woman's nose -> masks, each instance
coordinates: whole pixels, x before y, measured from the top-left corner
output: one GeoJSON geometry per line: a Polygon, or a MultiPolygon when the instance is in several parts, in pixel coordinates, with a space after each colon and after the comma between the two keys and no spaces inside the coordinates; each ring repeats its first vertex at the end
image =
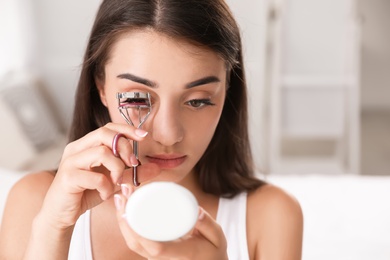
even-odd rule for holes
{"type": "Polygon", "coordinates": [[[153,139],[164,146],[171,146],[183,140],[184,134],[182,123],[180,117],[179,109],[172,105],[167,105],[169,104],[164,105],[160,104],[156,112],[155,110],[152,116],[152,132],[151,134],[153,139]]]}

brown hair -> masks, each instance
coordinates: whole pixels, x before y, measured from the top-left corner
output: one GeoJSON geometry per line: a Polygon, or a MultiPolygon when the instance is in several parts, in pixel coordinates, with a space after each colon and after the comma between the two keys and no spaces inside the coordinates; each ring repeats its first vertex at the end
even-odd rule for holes
{"type": "Polygon", "coordinates": [[[248,135],[247,90],[244,75],[241,41],[238,27],[229,9],[223,0],[104,0],[100,7],[88,42],[76,95],[74,116],[70,131],[70,142],[75,140],[111,121],[107,108],[101,102],[94,79],[104,80],[104,69],[111,47],[120,35],[130,30],[143,29],[151,29],[174,38],[181,38],[190,43],[211,49],[223,58],[226,62],[228,73],[228,82],[226,99],[221,117],[215,133],[206,151],[195,167],[201,187],[206,192],[221,196],[233,196],[242,191],[249,191],[261,186],[264,182],[254,177],[254,167],[248,135]]]}

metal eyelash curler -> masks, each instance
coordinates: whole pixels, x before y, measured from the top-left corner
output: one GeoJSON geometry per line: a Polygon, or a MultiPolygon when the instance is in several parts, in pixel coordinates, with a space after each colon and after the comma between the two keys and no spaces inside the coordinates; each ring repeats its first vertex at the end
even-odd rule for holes
{"type": "MultiPolygon", "coordinates": [[[[149,93],[141,92],[125,92],[123,93],[117,93],[118,109],[121,115],[129,125],[133,126],[137,128],[141,128],[149,116],[151,112],[151,99],[149,93]]],[[[140,184],[137,179],[137,165],[133,169],[133,186],[139,186],[140,184]]],[[[133,139],[133,151],[140,165],[138,157],[138,142],[133,139]]]]}

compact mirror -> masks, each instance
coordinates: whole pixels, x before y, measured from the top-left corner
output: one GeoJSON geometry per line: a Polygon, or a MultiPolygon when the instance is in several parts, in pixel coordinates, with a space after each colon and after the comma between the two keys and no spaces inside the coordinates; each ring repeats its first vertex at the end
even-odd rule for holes
{"type": "Polygon", "coordinates": [[[134,192],[129,199],[126,206],[126,219],[132,229],[141,236],[147,239],[155,241],[170,241],[175,240],[189,233],[193,228],[197,220],[199,210],[197,201],[193,194],[185,188],[172,182],[154,182],[141,187],[134,192]]]}

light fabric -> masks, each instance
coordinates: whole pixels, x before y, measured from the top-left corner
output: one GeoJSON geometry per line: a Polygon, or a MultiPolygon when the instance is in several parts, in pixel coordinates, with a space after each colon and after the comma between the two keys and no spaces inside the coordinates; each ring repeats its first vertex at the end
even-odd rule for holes
{"type": "Polygon", "coordinates": [[[92,255],[92,251],[90,235],[90,212],[88,209],[84,214],[80,216],[76,224],[72,235],[68,257],[69,260],[91,260],[93,259],[92,255]]]}
{"type": "Polygon", "coordinates": [[[228,260],[249,260],[248,248],[247,244],[246,223],[247,195],[247,193],[241,193],[232,199],[220,198],[219,203],[216,221],[222,228],[226,237],[228,246],[228,260]]]}
{"type": "MultiPolygon", "coordinates": [[[[246,211],[247,193],[241,193],[232,199],[220,198],[219,203],[216,221],[221,225],[228,243],[228,256],[230,260],[245,260],[249,259],[246,235],[246,211]]],[[[77,222],[74,229],[70,246],[68,260],[93,260],[90,235],[90,211],[88,211],[80,217],[77,222]]]]}

